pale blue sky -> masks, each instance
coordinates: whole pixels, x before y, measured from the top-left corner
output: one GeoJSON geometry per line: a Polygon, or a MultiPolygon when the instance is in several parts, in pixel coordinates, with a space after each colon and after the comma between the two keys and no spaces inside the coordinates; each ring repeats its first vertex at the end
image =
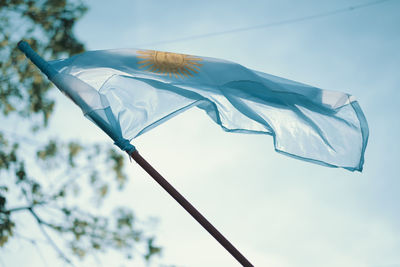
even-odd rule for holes
{"type": "MultiPolygon", "coordinates": [[[[178,116],[134,141],[140,152],[228,238],[256,266],[291,267],[388,267],[400,266],[400,181],[398,171],[399,161],[400,101],[400,1],[396,0],[333,16],[291,24],[169,44],[142,46],[149,43],[267,23],[310,15],[368,2],[359,0],[321,1],[310,0],[254,1],[88,1],[90,10],[78,24],[76,30],[78,37],[86,43],[89,50],[116,48],[138,48],[155,49],[232,60],[250,68],[327,89],[343,91],[355,96],[363,109],[370,127],[370,138],[366,153],[363,174],[320,166],[286,157],[273,151],[272,137],[225,133],[199,110],[194,109],[178,116]]],[[[108,205],[129,204],[140,217],[152,216],[160,218],[157,230],[159,244],[165,247],[164,257],[155,262],[183,266],[239,266],[233,258],[154,182],[135,163],[126,166],[131,179],[125,193],[110,195],[108,205]]],[[[112,142],[85,119],[75,106],[59,95],[56,115],[51,122],[53,134],[84,141],[101,140],[112,142]]],[[[3,261],[13,263],[5,266],[43,266],[43,262],[29,246],[22,246],[28,256],[16,259],[19,247],[14,244],[6,255],[2,255],[3,261]]],[[[127,262],[112,253],[101,257],[104,266],[142,266],[140,262],[127,262]]],[[[47,248],[50,265],[57,266],[50,248],[47,248]]],[[[77,266],[94,266],[89,260],[77,266]]]]}

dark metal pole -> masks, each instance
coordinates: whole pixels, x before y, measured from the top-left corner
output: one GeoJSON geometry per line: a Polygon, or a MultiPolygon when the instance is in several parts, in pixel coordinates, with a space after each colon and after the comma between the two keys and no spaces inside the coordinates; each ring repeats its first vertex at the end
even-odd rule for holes
{"type": "MultiPolygon", "coordinates": [[[[194,218],[241,264],[246,267],[254,267],[230,242],[198,211],[167,181],[135,150],[130,155],[154,180],[159,184],[194,218]]],[[[19,49],[44,73],[47,75],[50,80],[59,73],[48,63],[44,60],[24,41],[20,41],[18,44],[19,49]]],[[[101,129],[102,129],[116,142],[118,142],[118,138],[113,135],[112,131],[109,131],[108,126],[104,124],[101,118],[93,115],[95,117],[91,117],[101,129]]],[[[119,146],[122,150],[126,149],[119,146]]]]}
{"type": "Polygon", "coordinates": [[[246,267],[253,267],[253,265],[231,244],[210,222],[193,206],[160,174],[139,154],[136,149],[130,156],[160,185],[195,219],[226,249],[236,260],[246,267]]]}

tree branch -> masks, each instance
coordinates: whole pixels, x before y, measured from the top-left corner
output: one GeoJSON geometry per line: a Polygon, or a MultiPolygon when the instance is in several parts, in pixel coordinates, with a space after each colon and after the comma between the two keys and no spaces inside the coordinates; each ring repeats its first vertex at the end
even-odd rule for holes
{"type": "Polygon", "coordinates": [[[28,210],[28,211],[34,207],[34,206],[39,205],[45,204],[45,202],[40,202],[33,205],[27,206],[25,206],[17,207],[3,211],[6,213],[8,213],[20,211],[28,210]]]}
{"type": "Polygon", "coordinates": [[[29,208],[28,210],[33,216],[37,222],[39,227],[39,228],[43,234],[62,259],[66,261],[69,264],[73,266],[75,266],[74,265],[70,259],[66,256],[56,244],[46,231],[43,226],[44,225],[51,227],[50,224],[47,223],[41,220],[41,218],[34,212],[32,208],[29,208]]]}

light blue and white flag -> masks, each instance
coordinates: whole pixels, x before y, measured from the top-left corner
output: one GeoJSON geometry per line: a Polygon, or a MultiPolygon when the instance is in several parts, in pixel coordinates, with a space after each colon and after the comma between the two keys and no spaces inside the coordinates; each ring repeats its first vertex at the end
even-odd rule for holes
{"type": "Polygon", "coordinates": [[[225,131],[264,134],[272,135],[276,151],[301,159],[329,166],[361,171],[368,137],[368,128],[366,120],[357,101],[349,94],[321,89],[245,68],[241,65],[224,60],[157,51],[127,49],[129,50],[111,50],[86,52],[70,58],[49,62],[60,74],[53,76],[52,81],[78,104],[86,115],[101,114],[109,124],[110,131],[127,140],[131,140],[176,115],[194,106],[204,110],[211,119],[222,127],[225,131]],[[65,87],[71,88],[66,91],[65,87]]]}

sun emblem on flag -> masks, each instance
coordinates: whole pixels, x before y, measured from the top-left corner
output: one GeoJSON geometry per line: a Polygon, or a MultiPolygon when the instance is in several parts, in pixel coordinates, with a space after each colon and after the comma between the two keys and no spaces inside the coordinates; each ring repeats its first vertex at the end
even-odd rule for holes
{"type": "Polygon", "coordinates": [[[138,50],[139,56],[137,57],[143,59],[138,62],[139,68],[148,70],[149,71],[166,75],[170,77],[174,76],[176,78],[180,77],[181,78],[192,76],[196,74],[200,71],[201,63],[199,63],[202,59],[198,57],[182,54],[173,53],[169,52],[165,52],[150,50],[138,50]]]}

